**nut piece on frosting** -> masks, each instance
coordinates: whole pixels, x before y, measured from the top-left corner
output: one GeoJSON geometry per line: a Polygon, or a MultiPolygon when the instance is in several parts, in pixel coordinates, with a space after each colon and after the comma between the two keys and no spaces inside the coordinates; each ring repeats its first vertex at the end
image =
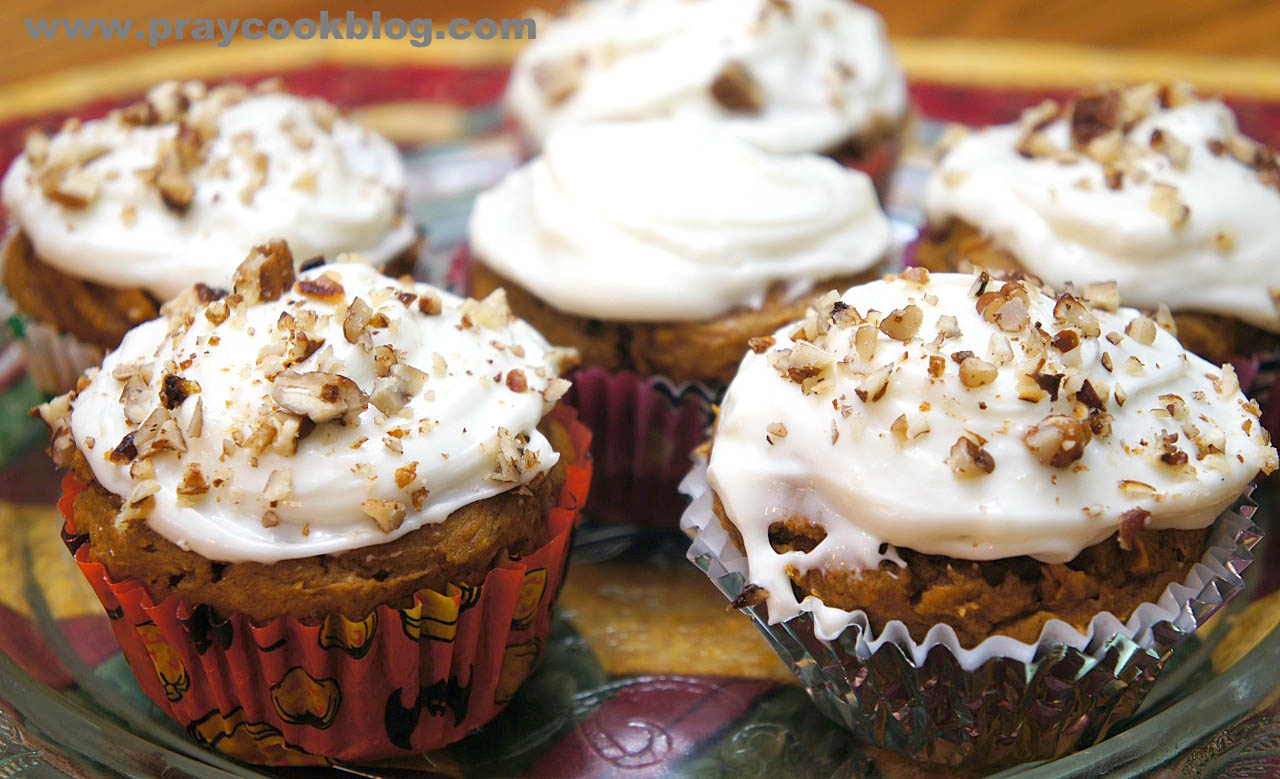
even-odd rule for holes
{"type": "Polygon", "coordinates": [[[480,301],[460,299],[426,285],[387,278],[362,262],[342,262],[298,271],[283,240],[255,247],[235,272],[232,293],[198,285],[164,307],[163,317],[135,328],[106,360],[83,378],[76,389],[34,409],[51,429],[53,459],[124,499],[118,522],[147,521],[156,532],[211,559],[273,561],[385,542],[424,524],[441,521],[455,508],[529,483],[554,465],[558,455],[537,427],[568,386],[559,376],[576,356],[550,346],[530,326],[512,316],[501,293],[480,301]]]}
{"type": "Polygon", "coordinates": [[[1135,311],[1079,290],[1051,291],[1025,275],[929,274],[913,268],[908,274],[858,286],[809,310],[806,318],[753,345],[727,391],[711,448],[707,477],[746,546],[754,583],[771,593],[770,602],[794,614],[786,570],[798,561],[781,559],[769,544],[769,518],[801,515],[824,528],[827,540],[811,553],[811,563],[869,569],[895,557],[897,547],[970,561],[1027,556],[1063,563],[1117,531],[1139,509],[1148,528],[1204,528],[1240,496],[1257,473],[1270,474],[1280,463],[1259,420],[1259,407],[1242,395],[1231,366],[1217,367],[1185,351],[1171,332],[1135,311]],[[1142,364],[1142,376],[1119,384],[1111,368],[1133,360],[1142,364]]]}

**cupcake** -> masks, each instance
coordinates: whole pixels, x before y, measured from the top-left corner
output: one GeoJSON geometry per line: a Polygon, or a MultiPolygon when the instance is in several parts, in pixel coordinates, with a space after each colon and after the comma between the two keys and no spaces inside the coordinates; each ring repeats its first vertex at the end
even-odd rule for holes
{"type": "Polygon", "coordinates": [[[531,148],[538,150],[554,128],[603,120],[665,117],[710,122],[765,150],[780,153],[810,152],[826,154],[868,170],[882,188],[894,163],[908,108],[906,81],[888,43],[880,17],[871,9],[843,0],[608,0],[576,4],[564,18],[546,26],[514,64],[506,104],[531,148]]]}
{"type": "Polygon", "coordinates": [[[283,241],[256,247],[235,273],[232,293],[198,285],[165,306],[163,317],[134,328],[74,389],[37,409],[51,430],[53,459],[68,470],[62,502],[68,545],[112,618],[113,630],[145,693],[198,740],[249,762],[285,764],[382,758],[440,748],[494,717],[533,667],[544,644],[567,557],[569,535],[589,479],[588,433],[557,400],[568,385],[559,375],[565,355],[511,314],[500,293],[482,301],[464,300],[427,285],[389,279],[363,263],[323,265],[297,274],[283,241]]]}
{"type": "Polygon", "coordinates": [[[1236,590],[1257,530],[1237,511],[1256,474],[1274,471],[1278,457],[1230,366],[1217,367],[1184,350],[1173,335],[1137,309],[1089,304],[1068,291],[1055,295],[1028,282],[913,270],[829,296],[802,321],[781,329],[747,354],[724,397],[705,467],[691,474],[684,489],[697,498],[681,523],[696,539],[691,555],[780,648],[824,711],[872,742],[930,761],[989,766],[1049,757],[1102,736],[1136,709],[1172,645],[1236,590]]]}
{"type": "Polygon", "coordinates": [[[673,526],[683,506],[673,487],[687,469],[689,449],[700,440],[719,386],[731,376],[749,342],[802,315],[825,291],[874,277],[892,250],[890,228],[867,177],[817,155],[770,155],[709,125],[656,120],[585,125],[556,131],[541,155],[477,198],[469,229],[472,293],[480,297],[503,288],[514,311],[538,328],[552,343],[578,349],[585,369],[575,380],[575,401],[596,436],[597,508],[619,517],[658,518],[673,526]]]}
{"type": "Polygon", "coordinates": [[[24,330],[32,374],[45,390],[61,392],[134,326],[156,316],[159,306],[196,282],[224,288],[252,245],[283,236],[300,259],[356,252],[392,272],[409,272],[416,258],[416,232],[402,211],[405,175],[396,149],[382,137],[342,117],[324,101],[235,85],[208,88],[197,82],[167,82],[152,89],[143,101],[93,121],[69,120],[53,138],[34,132],[3,178],[3,203],[12,226],[3,250],[5,287],[28,322],[24,330]]]}
{"type": "Polygon", "coordinates": [[[1032,273],[1053,286],[1115,282],[1122,300],[1152,312],[1168,307],[1185,347],[1217,363],[1279,347],[1280,318],[1275,299],[1280,290],[1280,272],[1270,242],[1280,235],[1280,171],[1271,151],[1239,133],[1233,112],[1219,100],[1201,99],[1186,85],[1146,86],[1089,90],[1063,106],[1050,101],[1024,113],[1019,122],[978,131],[959,140],[943,156],[927,190],[928,231],[917,251],[917,262],[934,270],[961,270],[969,264],[1032,273]]]}

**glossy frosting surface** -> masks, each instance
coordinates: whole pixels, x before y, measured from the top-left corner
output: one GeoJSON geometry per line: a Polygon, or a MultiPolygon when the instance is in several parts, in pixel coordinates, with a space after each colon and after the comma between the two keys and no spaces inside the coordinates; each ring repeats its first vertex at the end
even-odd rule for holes
{"type": "Polygon", "coordinates": [[[506,102],[536,147],[543,143],[552,128],[602,120],[665,117],[712,122],[759,147],[778,152],[828,152],[880,121],[896,124],[907,110],[906,80],[891,51],[880,16],[863,6],[839,0],[604,0],[578,4],[567,17],[539,26],[537,39],[519,57],[513,71],[506,102]],[[721,82],[718,99],[712,87],[727,69],[746,73],[747,86],[721,82]]]}
{"type": "Polygon", "coordinates": [[[771,286],[782,283],[798,295],[823,279],[862,272],[884,258],[890,249],[890,228],[868,177],[817,155],[771,155],[711,127],[664,121],[607,123],[558,130],[542,153],[477,200],[469,229],[472,253],[499,274],[514,281],[562,311],[590,317],[650,321],[707,319],[740,306],[758,307],[771,286]]]}
{"type": "Polygon", "coordinates": [[[745,541],[752,582],[769,591],[771,613],[784,620],[798,609],[785,570],[833,566],[873,568],[900,547],[962,559],[987,560],[1025,555],[1061,563],[1126,527],[1197,528],[1211,524],[1259,472],[1277,464],[1253,405],[1241,393],[1233,374],[1184,351],[1174,336],[1133,309],[1107,310],[997,281],[985,284],[986,298],[975,294],[975,276],[936,273],[927,281],[901,279],[856,286],[800,326],[789,326],[746,356],[724,399],[709,463],[709,481],[745,541]],[[776,553],[768,541],[769,526],[797,515],[823,526],[827,537],[811,552],[776,553]]]}

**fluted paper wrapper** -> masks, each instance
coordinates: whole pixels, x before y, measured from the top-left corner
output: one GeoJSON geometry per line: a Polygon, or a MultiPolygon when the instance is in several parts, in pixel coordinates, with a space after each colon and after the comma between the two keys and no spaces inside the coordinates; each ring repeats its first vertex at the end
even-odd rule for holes
{"type": "MultiPolygon", "coordinates": [[[[689,468],[691,452],[705,439],[715,407],[725,388],[700,382],[675,382],[663,376],[642,376],[630,371],[612,372],[594,366],[577,369],[567,376],[572,385],[563,401],[578,410],[580,420],[592,431],[593,472],[590,502],[585,510],[587,521],[603,525],[637,524],[657,528],[676,529],[686,504],[676,489],[689,468]]],[[[464,244],[454,252],[445,278],[449,288],[462,294],[470,294],[471,254],[464,244]]]]}
{"type": "Polygon", "coordinates": [[[63,538],[107,611],[116,638],[144,693],[198,742],[248,763],[283,766],[323,765],[335,760],[358,762],[416,754],[455,742],[499,714],[538,662],[550,632],[551,610],[566,573],[571,535],[590,482],[589,433],[564,406],[551,412],[568,427],[580,457],[567,465],[567,480],[548,518],[548,542],[528,555],[499,562],[480,585],[450,584],[443,591],[421,590],[405,603],[383,605],[360,621],[333,614],[318,622],[282,617],[255,624],[246,614],[216,615],[208,608],[175,596],[156,603],[139,580],[117,578],[91,557],[89,537],[76,533],[72,504],[85,485],[68,473],[59,507],[67,521],[63,538]]]}
{"type": "Polygon", "coordinates": [[[901,153],[901,133],[879,144],[865,155],[860,157],[834,155],[833,158],[844,166],[864,173],[870,178],[881,203],[887,202],[893,174],[901,153]]]}
{"type": "Polygon", "coordinates": [[[1231,362],[1237,373],[1241,386],[1249,398],[1256,400],[1262,410],[1261,421],[1273,439],[1280,439],[1280,393],[1276,389],[1277,378],[1280,377],[1280,351],[1262,351],[1233,358],[1231,362]]]}
{"type": "MultiPolygon", "coordinates": [[[[868,742],[925,762],[976,767],[995,767],[1054,757],[1105,738],[1135,712],[1175,647],[1244,587],[1242,574],[1262,533],[1251,519],[1256,507],[1245,497],[1218,518],[1203,557],[1182,584],[1171,585],[1157,602],[1140,605],[1126,623],[1106,612],[1095,617],[1085,635],[1058,619],[1048,623],[1035,645],[996,635],[971,649],[963,649],[951,627],[940,624],[932,628],[921,643],[913,640],[903,624],[895,620],[874,636],[865,614],[826,607],[811,596],[801,604],[804,614],[772,625],[765,604],[742,608],[794,672],[822,713],[868,742]]],[[[693,541],[687,556],[732,602],[747,584],[748,564],[713,512],[705,461],[700,461],[681,484],[681,491],[693,499],[680,524],[693,541]]]]}
{"type": "Polygon", "coordinates": [[[18,341],[28,371],[38,389],[53,396],[71,390],[84,371],[100,364],[104,353],[99,347],[83,342],[71,335],[59,332],[47,324],[23,318],[18,323],[18,341]]]}
{"type": "Polygon", "coordinates": [[[592,452],[594,463],[591,499],[586,511],[588,519],[603,524],[638,524],[675,529],[686,504],[676,488],[689,469],[691,451],[705,440],[721,390],[698,382],[676,384],[662,376],[646,377],[630,372],[610,372],[595,367],[575,371],[569,378],[573,385],[564,400],[577,409],[583,422],[593,431],[592,452]]]}

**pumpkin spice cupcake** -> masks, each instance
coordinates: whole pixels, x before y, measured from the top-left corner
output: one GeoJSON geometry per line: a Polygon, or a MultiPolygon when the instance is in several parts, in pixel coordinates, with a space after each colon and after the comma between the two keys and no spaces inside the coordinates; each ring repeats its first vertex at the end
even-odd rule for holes
{"type": "Polygon", "coordinates": [[[565,565],[570,531],[589,482],[586,430],[557,401],[569,384],[559,377],[565,355],[512,315],[499,293],[483,301],[463,300],[427,285],[393,280],[356,261],[318,267],[297,275],[285,244],[258,246],[236,272],[230,294],[200,284],[165,306],[164,316],[138,327],[72,390],[37,409],[50,428],[54,460],[68,470],[62,503],[68,543],[113,619],[113,629],[144,691],[197,739],[249,761],[278,764],[374,759],[438,748],[465,735],[499,712],[539,657],[565,565]],[[275,735],[270,747],[231,738],[235,721],[275,735]]]}
{"type": "Polygon", "coordinates": [[[832,295],[804,320],[781,329],[747,356],[724,397],[706,464],[690,475],[683,488],[696,499],[681,523],[696,539],[690,555],[782,647],[823,711],[874,742],[933,762],[988,766],[1044,758],[1098,738],[1136,709],[1169,649],[1238,588],[1256,528],[1233,509],[1258,474],[1275,471],[1278,457],[1230,366],[1215,366],[1184,350],[1173,335],[1136,309],[1090,304],[1068,293],[1054,295],[1026,281],[914,270],[832,295]]]}
{"type": "Polygon", "coordinates": [[[673,524],[683,506],[673,487],[688,466],[687,453],[700,437],[718,388],[732,375],[750,341],[800,316],[825,290],[844,287],[880,272],[891,251],[890,228],[866,176],[816,155],[770,155],[707,125],[660,121],[596,124],[557,130],[542,154],[477,199],[470,226],[471,284],[477,297],[504,288],[513,309],[555,344],[578,349],[585,370],[576,373],[574,400],[596,435],[596,514],[673,524]]]}
{"type": "Polygon", "coordinates": [[[811,152],[826,154],[867,171],[883,193],[896,158],[908,108],[906,81],[887,40],[880,17],[871,9],[843,0],[610,0],[576,4],[561,18],[543,28],[514,64],[506,104],[535,152],[554,128],[596,121],[667,118],[710,122],[765,150],[782,153],[811,152]]]}
{"type": "Polygon", "coordinates": [[[1239,133],[1232,111],[1220,101],[1199,98],[1187,85],[1148,85],[1090,90],[1062,106],[1050,101],[1025,112],[1018,123],[976,131],[958,140],[943,156],[927,191],[928,230],[917,250],[917,262],[934,270],[955,270],[972,265],[1007,270],[1022,269],[1055,286],[1115,282],[1121,299],[1153,312],[1163,306],[1171,310],[1180,339],[1188,349],[1216,363],[1280,348],[1280,265],[1273,261],[1280,236],[1280,173],[1273,152],[1239,133]]]}
{"type": "Polygon", "coordinates": [[[416,232],[402,211],[404,172],[396,149],[382,137],[342,117],[328,103],[273,91],[269,85],[252,91],[238,84],[209,88],[197,82],[167,82],[152,89],[144,100],[95,121],[68,121],[54,137],[33,133],[3,179],[3,204],[13,225],[4,248],[4,284],[28,322],[24,332],[32,376],[47,391],[62,392],[133,326],[156,316],[160,305],[197,281],[224,288],[251,246],[271,238],[286,238],[301,260],[355,251],[391,272],[409,272],[416,258],[416,232]]]}

